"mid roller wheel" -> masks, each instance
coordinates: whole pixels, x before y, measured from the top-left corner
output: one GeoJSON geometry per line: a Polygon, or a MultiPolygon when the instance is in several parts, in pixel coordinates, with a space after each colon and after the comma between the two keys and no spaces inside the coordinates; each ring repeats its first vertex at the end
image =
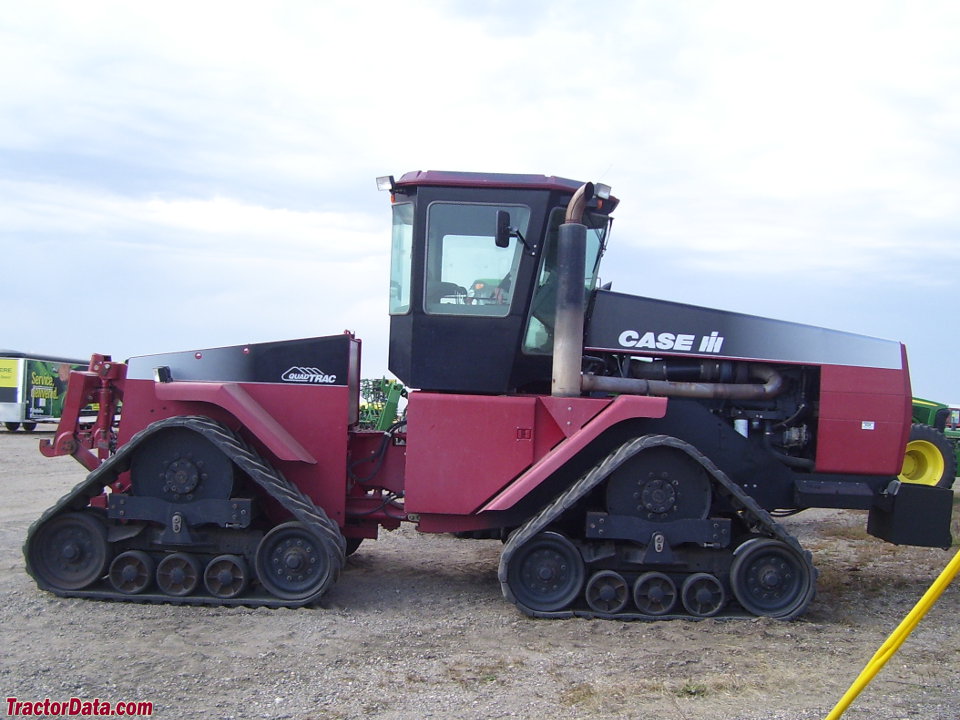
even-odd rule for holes
{"type": "Polygon", "coordinates": [[[167,556],[158,564],[156,574],[157,585],[165,593],[172,596],[187,596],[194,592],[198,585],[201,574],[201,566],[199,560],[189,553],[179,552],[167,556]]]}
{"type": "Polygon", "coordinates": [[[681,591],[681,598],[684,607],[692,616],[706,618],[717,614],[726,604],[727,596],[722,584],[716,577],[707,573],[696,573],[691,575],[684,581],[681,591]]]}
{"type": "Polygon", "coordinates": [[[640,612],[650,615],[658,616],[667,614],[674,608],[677,598],[677,589],[673,580],[666,574],[659,572],[647,572],[637,578],[633,590],[633,596],[635,604],[640,612]]]}
{"type": "Polygon", "coordinates": [[[246,563],[242,557],[234,555],[221,555],[211,560],[204,572],[204,584],[206,588],[212,595],[222,598],[233,598],[238,596],[245,590],[249,580],[249,574],[246,563]]]}
{"type": "Polygon", "coordinates": [[[119,554],[110,565],[109,578],[111,585],[117,590],[125,594],[137,594],[144,591],[153,582],[155,562],[145,551],[133,550],[119,554]]]}
{"type": "Polygon", "coordinates": [[[613,614],[620,612],[625,608],[630,597],[630,590],[628,584],[620,574],[611,570],[604,570],[596,573],[591,577],[586,586],[585,595],[589,607],[598,613],[613,614]]]}

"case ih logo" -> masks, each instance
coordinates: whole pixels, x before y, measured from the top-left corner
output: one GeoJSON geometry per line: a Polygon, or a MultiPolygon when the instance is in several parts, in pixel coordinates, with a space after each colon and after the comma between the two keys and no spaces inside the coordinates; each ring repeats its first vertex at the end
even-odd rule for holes
{"type": "Polygon", "coordinates": [[[282,374],[281,379],[286,382],[317,384],[335,384],[337,379],[336,375],[331,375],[324,373],[317,368],[299,367],[292,367],[282,374]]]}
{"type": "Polygon", "coordinates": [[[619,343],[623,347],[681,351],[691,352],[696,347],[696,352],[709,353],[719,353],[724,340],[717,331],[699,338],[699,343],[696,335],[690,334],[679,334],[667,332],[658,333],[650,332],[641,333],[633,330],[625,330],[618,336],[619,343]]]}

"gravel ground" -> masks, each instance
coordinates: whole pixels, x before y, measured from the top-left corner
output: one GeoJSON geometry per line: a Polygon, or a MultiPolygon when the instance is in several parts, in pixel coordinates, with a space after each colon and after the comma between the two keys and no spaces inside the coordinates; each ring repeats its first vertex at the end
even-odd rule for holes
{"type": "MultiPolygon", "coordinates": [[[[893,547],[864,534],[865,517],[859,512],[809,511],[785,522],[813,552],[820,574],[820,591],[804,618],[791,622],[756,620],[634,622],[529,620],[503,599],[495,576],[501,543],[422,535],[408,527],[363,544],[320,607],[296,610],[193,608],[60,599],[37,589],[25,572],[21,547],[29,523],[84,476],[84,470],[70,458],[44,459],[37,450],[38,434],[0,432],[0,479],[7,493],[0,511],[0,688],[10,697],[27,700],[151,701],[156,718],[382,719],[433,718],[662,718],[668,720],[812,720],[826,715],[879,646],[953,555],[942,550],[893,547]]],[[[960,591],[952,586],[844,718],[954,720],[960,716],[960,591]]]]}

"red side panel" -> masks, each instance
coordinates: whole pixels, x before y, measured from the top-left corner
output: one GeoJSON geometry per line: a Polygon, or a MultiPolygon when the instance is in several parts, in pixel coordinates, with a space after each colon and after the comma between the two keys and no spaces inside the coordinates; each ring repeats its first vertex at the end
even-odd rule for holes
{"type": "Polygon", "coordinates": [[[667,399],[623,395],[615,399],[528,397],[481,397],[417,392],[409,398],[408,410],[405,506],[408,513],[462,516],[485,510],[508,509],[534,489],[553,472],[613,424],[635,417],[663,417],[667,399]]]}
{"type": "MultiPolygon", "coordinates": [[[[407,512],[418,513],[469,514],[533,462],[535,454],[535,421],[537,401],[535,397],[492,397],[419,393],[409,395],[407,411],[407,447],[405,505],[407,512]]],[[[554,424],[553,431],[544,431],[553,438],[537,438],[537,442],[557,442],[562,437],[554,424]]]]}
{"type": "Polygon", "coordinates": [[[903,368],[899,370],[842,366],[823,366],[821,376],[821,392],[817,438],[816,471],[826,473],[845,473],[895,475],[900,472],[911,421],[911,390],[904,352],[903,368]]]}

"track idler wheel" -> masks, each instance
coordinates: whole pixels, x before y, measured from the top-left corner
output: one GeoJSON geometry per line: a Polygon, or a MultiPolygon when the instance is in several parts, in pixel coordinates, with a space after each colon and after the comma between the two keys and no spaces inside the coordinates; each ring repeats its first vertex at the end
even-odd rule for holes
{"type": "Polygon", "coordinates": [[[109,578],[111,585],[120,592],[126,594],[136,594],[142,592],[150,586],[154,578],[155,562],[145,551],[132,550],[119,554],[110,565],[109,578]]]}
{"type": "Polygon", "coordinates": [[[507,574],[509,587],[518,602],[533,611],[547,612],[563,609],[572,603],[580,594],[585,578],[585,566],[580,552],[567,537],[557,532],[547,531],[538,534],[518,549],[510,561],[507,574]]]}
{"type": "Polygon", "coordinates": [[[734,597],[747,610],[755,615],[776,618],[789,618],[801,612],[812,598],[815,590],[815,579],[809,566],[796,550],[781,541],[767,538],[752,538],[739,546],[734,553],[730,576],[734,597]]]}
{"type": "Polygon", "coordinates": [[[276,597],[286,600],[303,600],[323,592],[335,580],[339,566],[335,560],[337,551],[327,537],[318,535],[302,522],[289,522],[273,528],[261,541],[256,552],[255,564],[257,576],[264,588],[276,597]]]}
{"type": "Polygon", "coordinates": [[[198,586],[201,574],[201,564],[196,557],[188,553],[178,552],[166,556],[157,566],[156,577],[158,587],[166,594],[179,597],[190,595],[198,586]]]}
{"type": "Polygon", "coordinates": [[[246,563],[242,557],[234,555],[221,555],[211,560],[204,572],[204,585],[209,592],[216,597],[223,598],[231,598],[238,597],[246,588],[249,581],[249,574],[246,563]]]}
{"type": "Polygon", "coordinates": [[[693,616],[703,618],[718,614],[727,602],[727,596],[723,586],[719,579],[709,573],[696,573],[686,578],[681,588],[681,597],[684,608],[693,616]]]}
{"type": "Polygon", "coordinates": [[[647,572],[638,577],[634,584],[633,591],[634,602],[640,612],[650,615],[657,616],[668,614],[674,608],[678,595],[676,585],[668,575],[660,572],[647,572]]]}
{"type": "Polygon", "coordinates": [[[612,614],[620,612],[625,608],[630,598],[630,588],[621,574],[611,570],[605,570],[596,573],[592,576],[587,584],[585,595],[589,607],[598,613],[612,614]]]}
{"type": "Polygon", "coordinates": [[[31,539],[27,554],[28,567],[39,583],[57,590],[79,590],[99,579],[105,574],[110,555],[105,524],[91,512],[73,512],[54,517],[39,528],[31,539]]]}

